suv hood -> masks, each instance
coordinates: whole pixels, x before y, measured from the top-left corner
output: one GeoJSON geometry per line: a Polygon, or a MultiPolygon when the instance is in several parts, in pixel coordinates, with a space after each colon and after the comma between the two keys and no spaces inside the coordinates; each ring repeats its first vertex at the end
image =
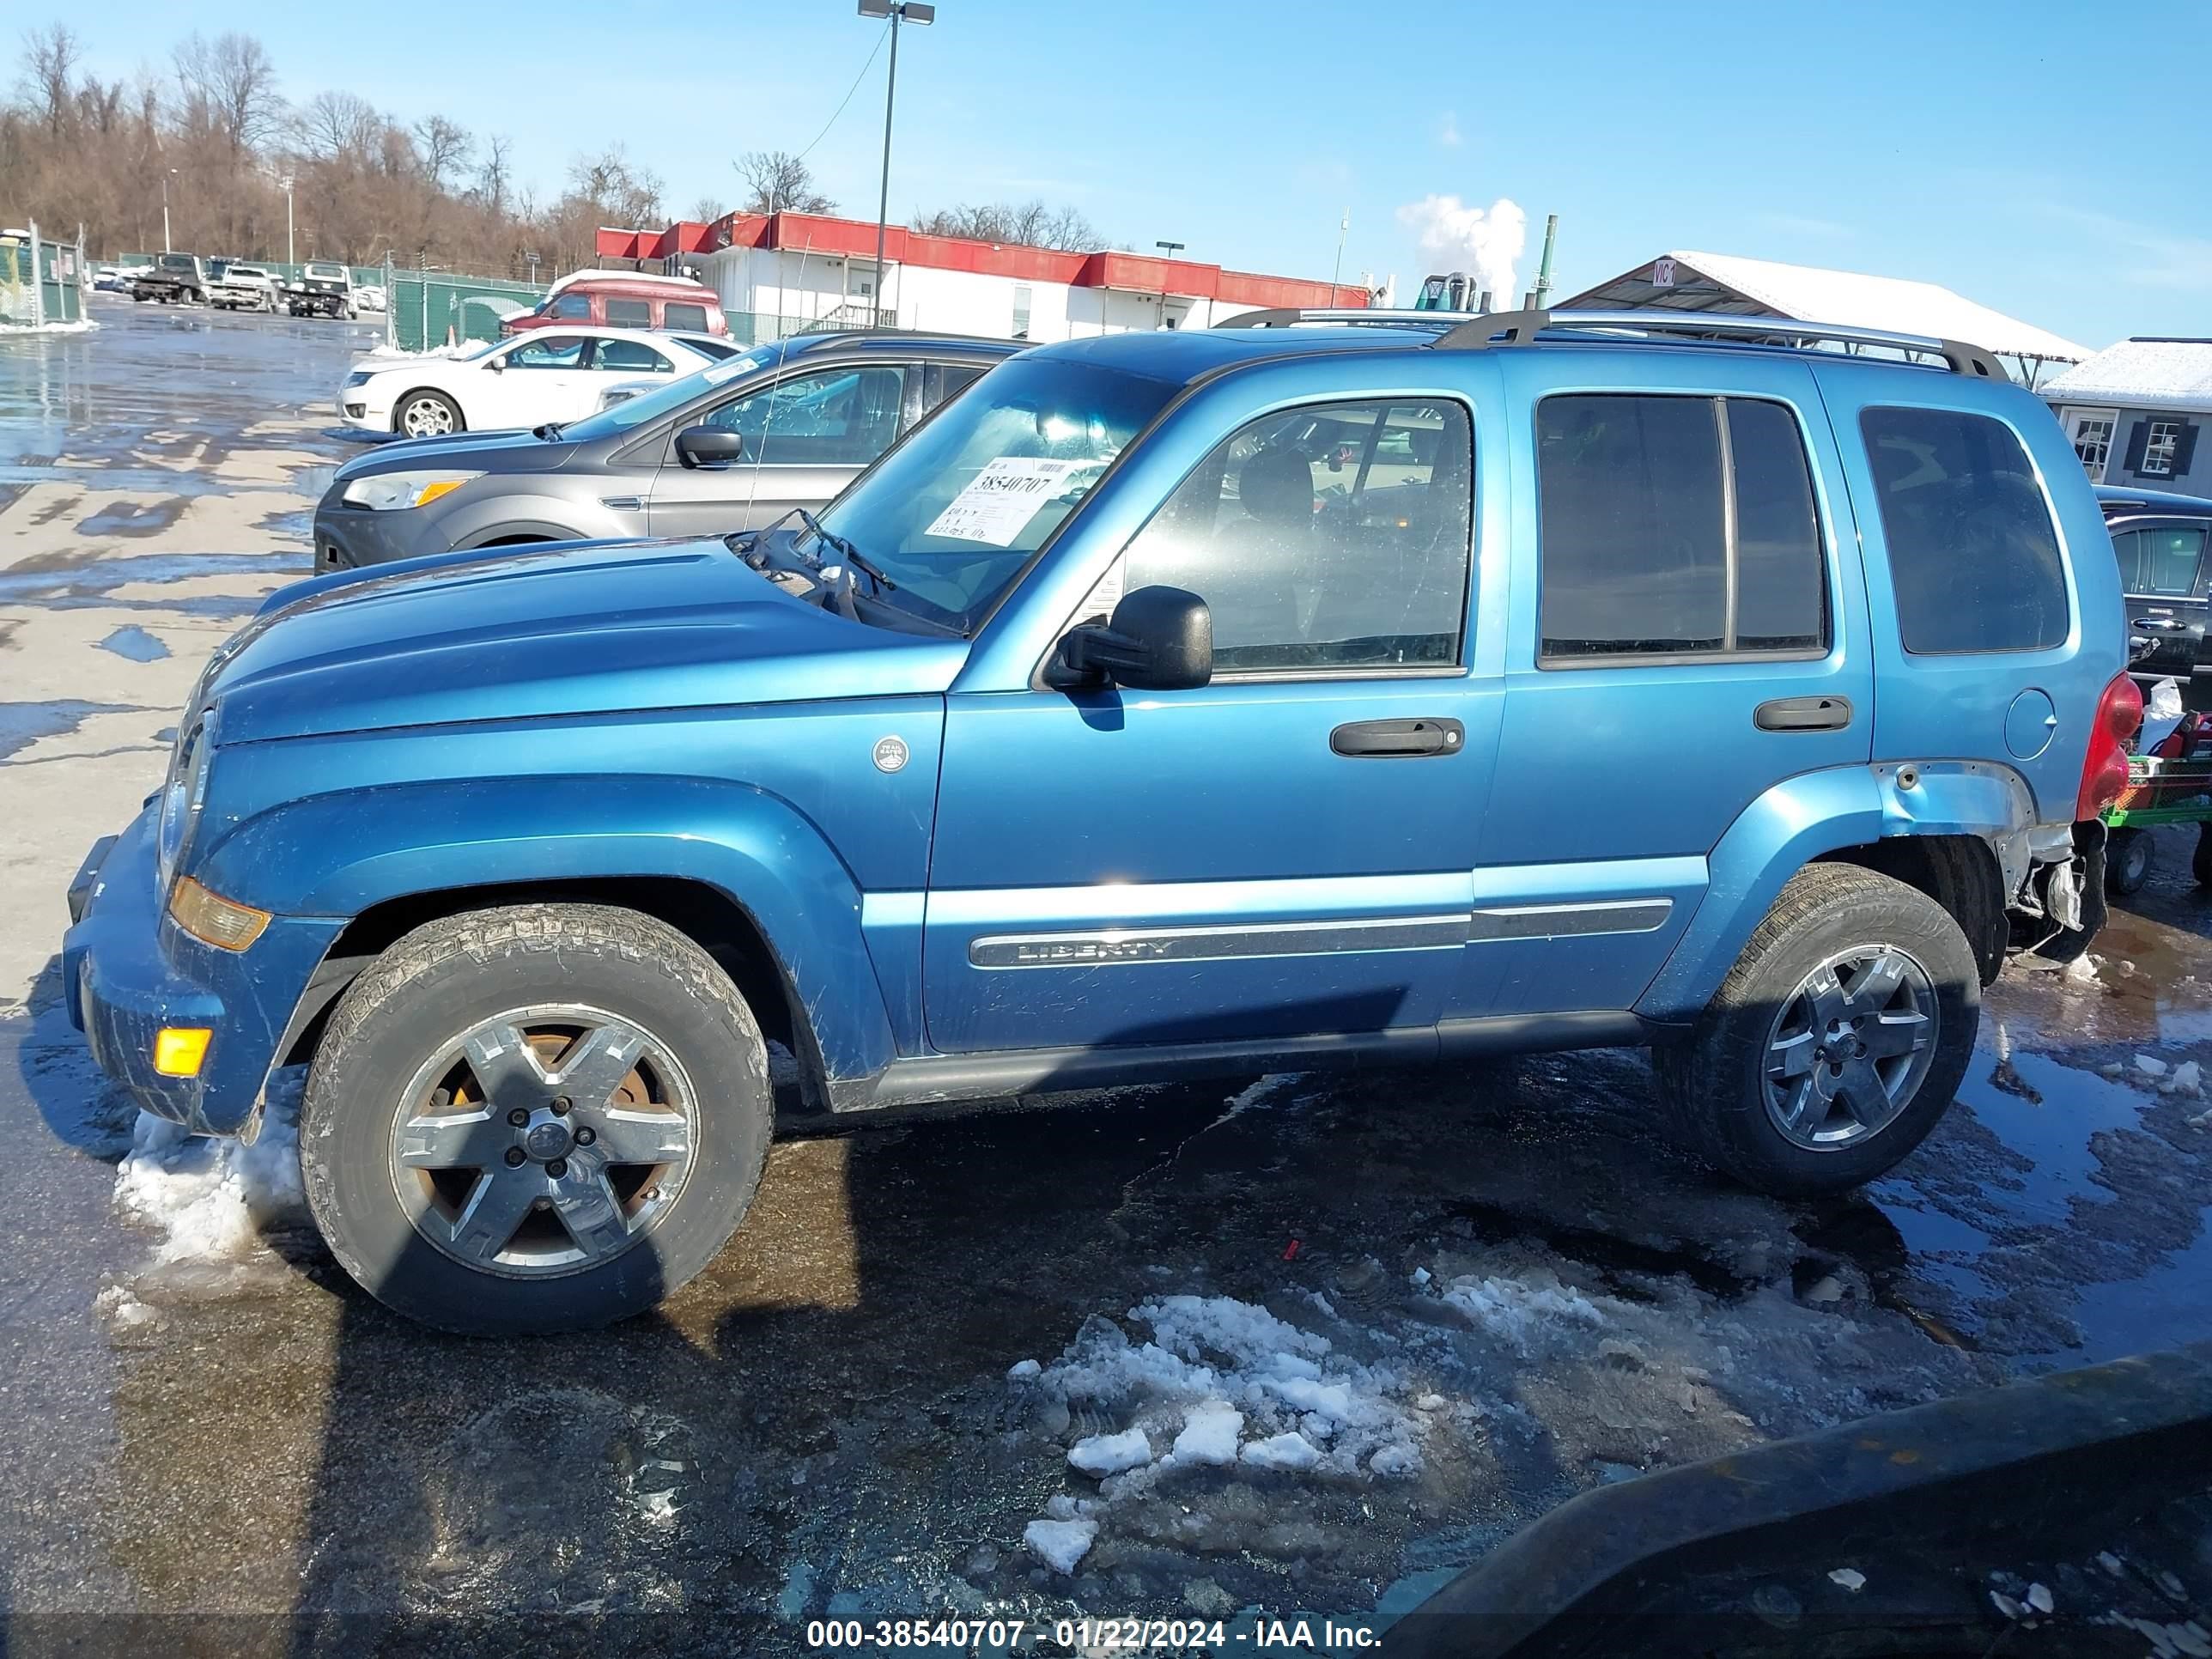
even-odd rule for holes
{"type": "Polygon", "coordinates": [[[199,699],[221,701],[224,744],[414,726],[944,692],[967,657],[966,640],[901,633],[848,620],[783,593],[716,539],[574,544],[447,555],[314,579],[279,590],[211,665],[199,699]]]}
{"type": "Polygon", "coordinates": [[[331,477],[338,484],[357,477],[431,468],[506,473],[551,471],[573,457],[580,446],[562,440],[539,440],[528,429],[471,431],[386,443],[343,462],[331,477]]]}

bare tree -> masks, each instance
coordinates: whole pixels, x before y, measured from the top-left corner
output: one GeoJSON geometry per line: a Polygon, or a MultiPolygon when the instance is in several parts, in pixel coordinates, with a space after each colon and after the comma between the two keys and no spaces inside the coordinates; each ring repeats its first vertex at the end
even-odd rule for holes
{"type": "Polygon", "coordinates": [[[472,136],[459,125],[441,115],[433,115],[415,125],[414,134],[425,173],[434,188],[445,190],[450,175],[458,176],[466,167],[476,143],[472,136]]]}
{"type": "Polygon", "coordinates": [[[21,76],[21,85],[42,111],[49,132],[58,137],[64,129],[71,99],[71,77],[81,56],[79,39],[64,24],[55,23],[42,30],[26,31],[22,38],[26,59],[21,76]]]}
{"type": "Polygon", "coordinates": [[[383,119],[367,100],[348,92],[324,91],[298,111],[295,119],[296,139],[309,154],[327,161],[365,154],[374,148],[383,119]]]}
{"type": "Polygon", "coordinates": [[[915,216],[911,228],[925,234],[1073,251],[1088,251],[1100,246],[1102,239],[1085,216],[1072,207],[1051,208],[1037,198],[1021,204],[963,204],[915,216]]]}
{"type": "Polygon", "coordinates": [[[186,100],[224,137],[234,155],[255,149],[273,135],[283,112],[274,67],[258,39],[234,32],[225,32],[210,41],[196,32],[175,50],[175,66],[186,100]]]}
{"type": "Polygon", "coordinates": [[[818,189],[811,171],[799,157],[783,151],[753,151],[740,156],[732,164],[750,191],[740,207],[744,212],[759,214],[788,211],[805,213],[836,213],[837,204],[818,189]]]}
{"type": "Polygon", "coordinates": [[[718,196],[706,195],[696,199],[686,217],[695,223],[710,224],[724,217],[730,210],[718,196]]]}
{"type": "Polygon", "coordinates": [[[619,143],[594,156],[577,156],[569,166],[570,201],[577,206],[588,206],[599,213],[605,223],[629,227],[642,227],[659,216],[661,183],[658,176],[631,163],[619,143]]]}

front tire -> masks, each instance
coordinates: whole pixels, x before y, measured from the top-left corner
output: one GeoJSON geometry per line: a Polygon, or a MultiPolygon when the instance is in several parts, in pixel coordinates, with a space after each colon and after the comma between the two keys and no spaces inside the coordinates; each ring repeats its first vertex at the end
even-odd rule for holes
{"type": "Polygon", "coordinates": [[[440,392],[419,389],[404,395],[394,408],[393,431],[408,437],[441,435],[466,430],[460,410],[453,401],[440,392]]]}
{"type": "Polygon", "coordinates": [[[1950,1104],[1970,1060],[1978,1023],[1980,981],[1972,950],[1955,921],[1926,893],[1857,866],[1809,865],[1786,884],[1685,1043],[1654,1055],[1662,1099],[1688,1143],[1711,1163],[1754,1188],[1779,1197],[1844,1193],[1886,1173],[1923,1140],[1950,1104]]]}
{"type": "Polygon", "coordinates": [[[662,921],[611,907],[537,904],[473,912],[424,925],[389,947],[345,992],[319,1047],[301,1112],[301,1159],[309,1206],[332,1253],[359,1283],[390,1308],[432,1327],[464,1334],[541,1333],[593,1328],[647,1310],[705,1267],[741,1223],[757,1187],[772,1127],[772,1098],[760,1030],[726,974],[698,946],[662,921]]]}

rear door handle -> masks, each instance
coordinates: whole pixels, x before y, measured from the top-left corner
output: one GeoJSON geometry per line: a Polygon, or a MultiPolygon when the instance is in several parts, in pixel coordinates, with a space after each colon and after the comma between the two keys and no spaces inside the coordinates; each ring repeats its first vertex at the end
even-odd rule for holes
{"type": "Polygon", "coordinates": [[[1418,757],[1457,753],[1464,743],[1464,725],[1457,720],[1417,718],[1358,722],[1338,726],[1331,732],[1330,745],[1334,753],[1347,757],[1418,757]]]}
{"type": "Polygon", "coordinates": [[[1759,704],[1754,711],[1754,723],[1759,729],[1775,732],[1841,730],[1850,726],[1853,709],[1849,699],[1839,696],[1811,696],[1771,700],[1759,704]]]}

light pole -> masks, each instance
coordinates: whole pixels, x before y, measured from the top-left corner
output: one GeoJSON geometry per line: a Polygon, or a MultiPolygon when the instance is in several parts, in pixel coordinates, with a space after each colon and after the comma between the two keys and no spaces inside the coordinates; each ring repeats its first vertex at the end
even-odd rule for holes
{"type": "Polygon", "coordinates": [[[166,170],[161,176],[162,198],[164,253],[173,252],[171,233],[168,189],[168,179],[177,173],[178,169],[173,167],[166,170]]]}
{"type": "Polygon", "coordinates": [[[859,15],[890,19],[890,48],[888,76],[875,272],[876,323],[881,323],[885,283],[884,266],[888,196],[888,173],[890,166],[899,26],[903,21],[926,27],[934,21],[936,9],[934,3],[922,3],[921,0],[859,0],[859,15]]]}
{"type": "MultiPolygon", "coordinates": [[[[1176,254],[1186,249],[1187,245],[1178,241],[1164,240],[1157,240],[1155,246],[1163,252],[1166,258],[1172,259],[1176,254]]],[[[1164,283],[1160,299],[1160,314],[1159,325],[1164,328],[1167,325],[1166,310],[1168,294],[1164,283]]]]}
{"type": "MultiPolygon", "coordinates": [[[[1349,208],[1347,207],[1340,218],[1340,236],[1332,276],[1332,290],[1337,286],[1340,278],[1346,237],[1348,233],[1349,219],[1349,208]]],[[[1333,291],[1330,297],[1331,304],[1334,303],[1335,296],[1333,291]]]]}
{"type": "Polygon", "coordinates": [[[295,178],[288,173],[278,180],[287,198],[287,264],[296,264],[294,224],[294,195],[295,178]]]}

